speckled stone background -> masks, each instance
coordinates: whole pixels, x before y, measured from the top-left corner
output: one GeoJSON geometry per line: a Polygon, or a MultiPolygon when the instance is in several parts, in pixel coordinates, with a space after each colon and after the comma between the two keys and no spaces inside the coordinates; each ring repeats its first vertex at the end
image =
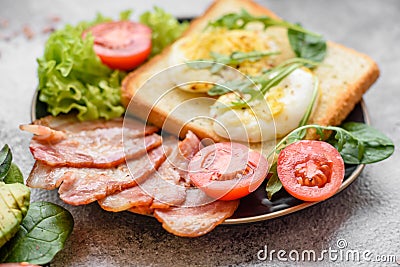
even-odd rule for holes
{"type": "MultiPolygon", "coordinates": [[[[285,266],[289,265],[320,266],[338,265],[343,266],[365,265],[382,266],[396,266],[396,263],[380,263],[333,260],[326,256],[324,262],[283,262],[276,259],[272,262],[268,259],[264,261],[257,259],[257,252],[267,244],[268,250],[312,250],[319,251],[337,248],[337,240],[346,239],[348,249],[363,251],[368,250],[374,255],[397,255],[400,262],[400,154],[397,148],[395,154],[386,161],[366,167],[360,177],[348,188],[338,195],[318,205],[285,217],[257,223],[232,226],[221,226],[206,236],[194,239],[176,237],[164,231],[159,223],[154,219],[125,212],[114,214],[103,211],[95,204],[82,207],[73,207],[61,203],[56,192],[33,190],[32,200],[47,200],[64,206],[74,215],[75,228],[63,251],[56,256],[50,266],[259,266],[268,265],[285,266]]],[[[44,0],[40,1],[0,0],[0,144],[8,143],[12,147],[16,161],[27,176],[34,161],[28,151],[29,135],[18,131],[18,125],[30,121],[30,102],[37,84],[35,59],[42,55],[44,42],[49,35],[42,31],[50,27],[58,28],[67,23],[75,23],[83,19],[92,19],[98,11],[115,18],[122,9],[133,8],[137,15],[157,4],[178,16],[196,16],[203,11],[210,1],[142,1],[102,0],[78,1],[44,0]]],[[[327,38],[368,54],[377,61],[381,69],[381,77],[364,98],[371,114],[372,125],[388,134],[399,147],[400,134],[400,1],[394,0],[321,1],[303,0],[270,0],[261,2],[289,21],[302,23],[305,27],[324,34],[327,38]]]]}

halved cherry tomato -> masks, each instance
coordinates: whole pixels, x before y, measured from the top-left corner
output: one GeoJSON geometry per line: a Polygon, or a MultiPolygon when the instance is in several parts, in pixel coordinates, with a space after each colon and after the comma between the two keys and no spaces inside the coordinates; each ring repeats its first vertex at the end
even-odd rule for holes
{"type": "Polygon", "coordinates": [[[85,37],[90,31],[94,37],[94,50],[104,64],[109,66],[110,68],[124,70],[130,70],[138,66],[146,60],[150,54],[151,50],[151,35],[152,33],[150,28],[140,23],[128,21],[117,21],[113,22],[108,22],[95,25],[84,32],[83,37],[85,37]]]}
{"type": "Polygon", "coordinates": [[[238,143],[225,142],[223,143],[217,143],[203,148],[193,157],[189,164],[188,170],[191,181],[208,195],[216,199],[225,200],[231,200],[240,198],[245,196],[257,189],[261,184],[265,178],[268,172],[268,163],[263,156],[259,153],[250,149],[243,145],[238,143]]]}
{"type": "Polygon", "coordinates": [[[278,156],[277,167],[278,176],[283,186],[288,193],[297,198],[306,201],[321,201],[326,199],[335,194],[341,185],[344,177],[344,172],[345,168],[343,160],[339,152],[331,145],[322,141],[306,140],[302,140],[289,145],[283,149],[278,156]]]}

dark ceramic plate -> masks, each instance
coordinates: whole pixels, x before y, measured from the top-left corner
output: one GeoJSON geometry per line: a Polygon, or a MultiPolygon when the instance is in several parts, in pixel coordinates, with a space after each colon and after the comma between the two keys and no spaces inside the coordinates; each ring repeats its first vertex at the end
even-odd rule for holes
{"type": "MultiPolygon", "coordinates": [[[[270,202],[266,197],[266,192],[265,190],[266,182],[258,188],[258,189],[249,195],[241,199],[239,207],[231,218],[227,219],[223,224],[234,224],[254,222],[271,219],[292,213],[316,204],[319,202],[305,202],[297,199],[291,196],[284,190],[282,190],[275,195],[270,202]]],[[[350,185],[359,175],[363,169],[365,165],[346,165],[344,181],[339,190],[338,193],[350,185]]],[[[357,104],[346,120],[347,121],[364,122],[369,124],[369,118],[366,106],[362,100],[361,102],[357,104]]],[[[32,121],[43,117],[49,115],[46,109],[46,104],[39,101],[37,97],[37,92],[32,99],[31,116],[32,121]]]]}

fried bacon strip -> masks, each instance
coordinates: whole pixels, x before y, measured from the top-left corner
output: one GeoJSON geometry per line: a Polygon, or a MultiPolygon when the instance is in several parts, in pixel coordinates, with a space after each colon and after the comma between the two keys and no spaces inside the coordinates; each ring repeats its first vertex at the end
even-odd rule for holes
{"type": "Polygon", "coordinates": [[[27,181],[27,185],[35,188],[52,189],[59,187],[60,198],[65,202],[72,205],[80,205],[87,204],[105,197],[123,189],[132,187],[136,185],[138,180],[143,180],[156,170],[166,158],[164,149],[160,146],[139,158],[113,168],[84,168],[62,167],[51,167],[37,161],[27,181]],[[127,165],[131,165],[132,175],[130,173],[127,165]]]}
{"type": "Polygon", "coordinates": [[[107,121],[99,120],[90,122],[71,122],[66,119],[63,125],[61,118],[59,121],[53,122],[55,129],[50,128],[51,122],[40,121],[33,125],[24,125],[20,127],[23,130],[31,132],[35,134],[30,145],[30,149],[35,159],[50,166],[62,166],[82,168],[109,168],[117,166],[125,162],[125,158],[130,159],[141,156],[150,150],[161,145],[162,140],[160,136],[153,133],[158,129],[152,126],[147,126],[137,121],[126,119],[125,125],[121,119],[107,121]]]}
{"type": "Polygon", "coordinates": [[[154,199],[146,193],[138,186],[135,186],[124,190],[120,192],[106,197],[102,199],[98,200],[98,202],[102,209],[109,211],[116,212],[122,211],[130,209],[137,207],[150,207],[154,199]]]}
{"type": "Polygon", "coordinates": [[[226,219],[233,215],[238,206],[239,202],[237,199],[233,201],[216,201],[204,206],[188,208],[182,207],[175,207],[168,209],[156,209],[154,212],[154,216],[161,222],[164,229],[175,235],[185,237],[197,237],[206,234],[212,230],[226,219]]]}
{"type": "Polygon", "coordinates": [[[226,219],[233,215],[239,204],[239,200],[228,201],[224,201],[208,199],[200,189],[192,189],[188,190],[187,199],[181,207],[172,207],[169,209],[154,209],[154,215],[158,221],[162,223],[163,228],[175,235],[185,237],[197,237],[206,234],[212,230],[226,219]]]}
{"type": "Polygon", "coordinates": [[[33,125],[39,125],[48,127],[57,130],[63,131],[76,132],[99,129],[110,128],[121,128],[123,127],[131,129],[137,129],[138,136],[142,136],[143,132],[147,135],[157,132],[158,128],[154,126],[146,125],[142,122],[138,120],[129,118],[117,118],[110,120],[105,120],[101,119],[89,121],[79,121],[76,116],[70,115],[60,115],[56,117],[52,116],[47,116],[37,120],[33,122],[33,125]]]}

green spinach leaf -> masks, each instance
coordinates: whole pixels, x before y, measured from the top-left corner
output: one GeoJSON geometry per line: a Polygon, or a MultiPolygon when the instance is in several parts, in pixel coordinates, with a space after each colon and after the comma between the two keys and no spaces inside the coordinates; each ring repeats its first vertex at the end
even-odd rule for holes
{"type": "Polygon", "coordinates": [[[22,222],[20,229],[12,239],[1,248],[0,253],[0,262],[28,262],[32,264],[45,264],[50,262],[53,258],[63,247],[65,242],[71,233],[73,228],[74,223],[72,215],[65,209],[52,203],[44,202],[33,202],[31,205],[26,216],[22,222]]]}
{"type": "Polygon", "coordinates": [[[6,143],[0,151],[0,181],[4,180],[3,179],[7,174],[11,166],[12,158],[12,153],[8,145],[6,143]]]}
{"type": "Polygon", "coordinates": [[[18,183],[24,184],[24,180],[23,175],[19,168],[16,164],[13,163],[12,162],[9,170],[3,181],[7,184],[18,183]]]}
{"type": "Polygon", "coordinates": [[[394,151],[394,144],[390,139],[380,132],[372,127],[362,123],[352,122],[342,124],[343,131],[337,131],[335,135],[331,137],[328,141],[339,150],[345,162],[349,164],[367,164],[377,162],[385,159],[392,155],[394,151]]]}

